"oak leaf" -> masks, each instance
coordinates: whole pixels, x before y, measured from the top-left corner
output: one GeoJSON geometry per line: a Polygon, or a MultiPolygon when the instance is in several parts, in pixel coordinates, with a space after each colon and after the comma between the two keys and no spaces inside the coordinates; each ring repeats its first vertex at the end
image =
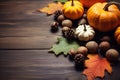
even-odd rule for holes
{"type": "Polygon", "coordinates": [[[63,6],[64,5],[60,2],[56,2],[58,3],[51,3],[46,6],[48,7],[44,7],[40,9],[37,10],[40,12],[48,13],[46,14],[49,15],[53,14],[58,10],[62,10],[63,6]]]}
{"type": "Polygon", "coordinates": [[[58,42],[52,46],[53,47],[49,50],[52,51],[53,51],[55,55],[60,55],[58,54],[63,53],[65,55],[67,55],[71,48],[72,49],[77,50],[79,46],[79,45],[76,41],[72,41],[68,42],[69,41],[65,39],[67,38],[60,37],[59,39],[58,37],[58,42]]]}
{"type": "Polygon", "coordinates": [[[111,73],[112,71],[112,69],[109,62],[108,62],[106,58],[103,58],[101,57],[97,54],[91,55],[93,54],[89,54],[88,57],[89,59],[85,61],[85,65],[87,68],[83,71],[83,75],[84,73],[86,75],[88,80],[93,80],[97,77],[103,78],[105,74],[105,70],[109,72],[107,73],[111,73]]]}

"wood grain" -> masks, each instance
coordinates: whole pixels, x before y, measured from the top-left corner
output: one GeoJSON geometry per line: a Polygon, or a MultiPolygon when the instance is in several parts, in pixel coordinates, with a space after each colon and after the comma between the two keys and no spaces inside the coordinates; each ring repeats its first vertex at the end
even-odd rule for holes
{"type": "MultiPolygon", "coordinates": [[[[68,58],[70,57],[66,57],[62,55],[61,55],[58,57],[57,58],[54,54],[48,53],[48,50],[0,50],[0,79],[3,80],[36,80],[50,80],[48,79],[57,80],[55,79],[62,80],[86,80],[86,78],[83,74],[82,76],[82,71],[78,70],[78,68],[75,68],[74,62],[73,62],[68,58]]],[[[107,72],[104,80],[119,80],[120,78],[120,76],[117,76],[120,70],[120,64],[113,66],[113,70],[114,72],[110,75],[108,75],[107,72]]],[[[99,77],[98,79],[95,80],[99,80],[99,77]]]]}
{"type": "Polygon", "coordinates": [[[48,6],[46,5],[52,1],[42,0],[40,1],[9,1],[1,2],[0,5],[1,10],[0,13],[1,18],[0,21],[0,49],[35,49],[46,48],[50,48],[53,43],[56,42],[56,37],[60,34],[60,30],[59,32],[55,34],[51,33],[50,28],[50,26],[53,21],[53,16],[48,16],[45,14],[38,12],[37,13],[37,9],[42,8],[40,7],[48,6]]]}
{"type": "MultiPolygon", "coordinates": [[[[0,0],[0,80],[86,80],[86,77],[82,74],[82,70],[78,67],[76,68],[73,61],[70,60],[68,55],[66,57],[63,55],[55,56],[54,54],[50,53],[48,53],[50,47],[56,42],[56,38],[62,35],[61,34],[60,28],[57,33],[52,33],[50,30],[50,26],[53,21],[53,15],[51,16],[47,16],[46,14],[37,12],[37,8],[38,9],[48,5],[46,4],[53,2],[53,0],[0,0]]],[[[119,77],[120,69],[120,64],[115,64],[117,65],[112,65],[113,67],[113,73],[110,75],[106,73],[104,80],[120,80],[120,75],[119,77]]],[[[98,78],[94,80],[101,80],[98,78]]]]}
{"type": "MultiPolygon", "coordinates": [[[[61,55],[58,57],[50,53],[49,54],[47,50],[5,50],[0,50],[0,74],[2,75],[3,79],[8,80],[29,80],[27,79],[34,80],[32,79],[39,80],[50,80],[48,79],[57,80],[55,79],[62,80],[68,80],[72,77],[75,78],[79,78],[79,80],[82,76],[84,79],[84,76],[82,75],[80,76],[81,73],[76,71],[74,67],[74,63],[70,61],[69,61],[68,57],[61,55]]],[[[70,80],[73,80],[71,78],[70,80]]]]}

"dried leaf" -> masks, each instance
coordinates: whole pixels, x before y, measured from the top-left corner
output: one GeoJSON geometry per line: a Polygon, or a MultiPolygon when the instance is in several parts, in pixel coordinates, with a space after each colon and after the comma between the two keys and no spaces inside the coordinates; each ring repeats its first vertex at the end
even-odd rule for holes
{"type": "Polygon", "coordinates": [[[85,74],[86,75],[88,80],[93,80],[97,77],[103,78],[105,74],[105,70],[109,72],[110,74],[112,71],[112,69],[109,62],[108,62],[106,58],[102,58],[97,54],[94,55],[90,54],[88,56],[89,59],[85,61],[85,66],[88,67],[84,70],[83,74],[85,74]]]}
{"type": "Polygon", "coordinates": [[[68,42],[65,38],[61,37],[62,38],[58,38],[58,43],[53,45],[53,47],[49,50],[52,51],[56,54],[54,55],[60,55],[58,54],[63,53],[65,55],[67,55],[70,50],[70,49],[74,48],[72,49],[77,50],[79,46],[79,44],[75,41],[68,42]]]}
{"type": "Polygon", "coordinates": [[[53,1],[60,2],[64,3],[68,1],[69,0],[55,0],[53,1]]]}
{"type": "Polygon", "coordinates": [[[55,3],[51,3],[47,5],[49,6],[39,9],[38,10],[38,11],[46,13],[49,15],[53,14],[58,10],[62,10],[63,6],[63,4],[59,2],[55,3]]]}

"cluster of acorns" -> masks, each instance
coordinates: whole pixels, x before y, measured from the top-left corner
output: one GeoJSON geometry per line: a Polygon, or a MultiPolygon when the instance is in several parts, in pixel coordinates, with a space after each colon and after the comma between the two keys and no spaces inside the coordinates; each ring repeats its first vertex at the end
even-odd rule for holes
{"type": "Polygon", "coordinates": [[[63,15],[62,11],[58,10],[57,10],[54,15],[54,20],[56,20],[52,23],[51,27],[51,31],[55,32],[58,31],[59,28],[57,27],[61,26],[62,28],[62,33],[65,38],[69,40],[72,40],[76,38],[75,31],[76,26],[81,25],[82,24],[86,24],[87,23],[86,14],[84,14],[82,18],[79,20],[74,20],[74,21],[67,18],[63,15]],[[76,21],[75,23],[73,22],[76,21]],[[76,24],[77,22],[77,25],[76,24]],[[74,27],[73,28],[73,26],[74,26],[74,27]]]}
{"type": "MultiPolygon", "coordinates": [[[[87,54],[90,54],[88,53],[93,54],[100,53],[101,55],[105,57],[110,61],[117,61],[119,56],[119,52],[115,49],[112,49],[110,42],[111,41],[110,37],[106,36],[104,36],[101,40],[101,42],[99,43],[95,42],[97,41],[88,40],[85,44],[84,46],[80,46],[76,52],[74,49],[72,49],[70,50],[69,55],[73,57],[76,64],[83,64],[87,58],[87,54]]],[[[62,33],[65,38],[69,40],[71,40],[76,39],[75,30],[76,27],[74,26],[73,28],[74,23],[73,25],[73,21],[67,18],[65,18],[65,17],[62,12],[63,11],[57,10],[59,11],[56,11],[54,15],[54,20],[56,20],[52,23],[51,28],[52,31],[58,31],[58,27],[61,26],[62,28],[62,33]]],[[[82,18],[77,21],[77,26],[83,24],[88,24],[86,16],[86,14],[84,14],[82,18]]]]}
{"type": "Polygon", "coordinates": [[[65,18],[65,17],[62,12],[62,11],[59,10],[55,12],[54,19],[55,21],[52,23],[51,28],[52,31],[58,31],[58,27],[61,26],[62,28],[62,33],[65,38],[70,40],[75,38],[74,31],[73,27],[72,29],[73,24],[72,20],[65,18]]]}
{"type": "Polygon", "coordinates": [[[73,57],[75,63],[78,64],[84,64],[85,60],[87,59],[87,55],[90,54],[97,54],[97,53],[101,55],[102,57],[106,57],[108,61],[113,62],[118,61],[119,56],[119,52],[115,49],[112,48],[110,44],[110,37],[106,36],[104,36],[101,40],[101,42],[99,44],[95,41],[89,41],[84,45],[86,46],[80,46],[77,50],[76,52],[74,49],[72,49],[69,51],[69,55],[73,57]]]}

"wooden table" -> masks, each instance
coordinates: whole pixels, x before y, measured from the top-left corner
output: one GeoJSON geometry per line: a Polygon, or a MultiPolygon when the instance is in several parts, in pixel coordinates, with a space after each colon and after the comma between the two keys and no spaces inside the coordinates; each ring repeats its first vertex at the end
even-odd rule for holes
{"type": "MultiPolygon", "coordinates": [[[[53,16],[46,16],[46,14],[42,13],[36,12],[36,10],[45,6],[49,3],[50,3],[54,0],[17,0],[4,0],[0,1],[0,80],[86,80],[86,76],[82,75],[82,71],[76,69],[73,62],[72,63],[67,56],[66,58],[63,54],[57,57],[53,54],[47,52],[56,41],[56,38],[61,35],[61,30],[56,33],[51,33],[50,30],[50,25],[53,21],[53,16]]],[[[106,75],[104,79],[105,80],[120,80],[120,64],[113,66],[113,73],[110,75],[106,75]]],[[[97,79],[95,80],[99,80],[101,79],[97,79]]]]}

